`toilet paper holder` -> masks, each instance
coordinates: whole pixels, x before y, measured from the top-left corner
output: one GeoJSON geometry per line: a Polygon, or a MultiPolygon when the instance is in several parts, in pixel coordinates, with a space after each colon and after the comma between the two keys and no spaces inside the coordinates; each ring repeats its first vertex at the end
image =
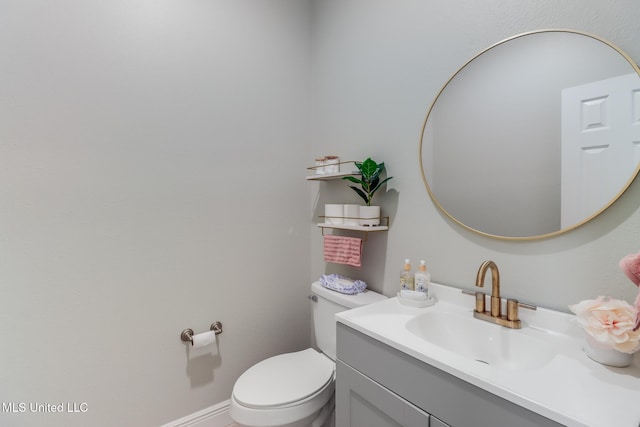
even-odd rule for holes
{"type": "MultiPolygon", "coordinates": [[[[183,330],[180,335],[181,340],[186,342],[190,342],[193,344],[192,338],[194,334],[194,330],[190,328],[186,328],[188,329],[183,330]]],[[[222,323],[218,321],[216,321],[210,325],[210,330],[215,332],[216,336],[222,333],[223,331],[222,327],[222,323]]]]}

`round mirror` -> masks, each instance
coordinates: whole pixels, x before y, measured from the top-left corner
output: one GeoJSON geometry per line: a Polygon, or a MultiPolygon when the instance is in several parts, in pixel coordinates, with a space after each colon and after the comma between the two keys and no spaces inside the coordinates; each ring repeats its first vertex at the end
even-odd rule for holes
{"type": "Polygon", "coordinates": [[[531,239],[551,236],[575,228],[601,213],[620,196],[637,175],[640,158],[640,69],[624,52],[598,37],[570,30],[542,30],[519,35],[500,42],[479,53],[453,75],[436,97],[425,118],[420,144],[420,160],[424,182],[433,201],[442,211],[462,226],[485,235],[509,239],[531,239]]]}

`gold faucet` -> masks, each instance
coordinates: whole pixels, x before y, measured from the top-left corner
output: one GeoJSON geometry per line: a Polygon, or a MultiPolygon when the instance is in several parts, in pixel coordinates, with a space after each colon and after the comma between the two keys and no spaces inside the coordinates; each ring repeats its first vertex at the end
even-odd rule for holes
{"type": "Polygon", "coordinates": [[[501,311],[500,282],[498,266],[493,261],[487,260],[482,263],[478,271],[476,279],[476,287],[484,287],[484,281],[487,270],[491,270],[492,278],[492,287],[490,312],[485,310],[485,294],[480,292],[476,292],[476,305],[473,317],[513,329],[517,329],[521,328],[521,322],[518,318],[518,301],[514,299],[507,299],[507,316],[502,316],[501,311]]]}

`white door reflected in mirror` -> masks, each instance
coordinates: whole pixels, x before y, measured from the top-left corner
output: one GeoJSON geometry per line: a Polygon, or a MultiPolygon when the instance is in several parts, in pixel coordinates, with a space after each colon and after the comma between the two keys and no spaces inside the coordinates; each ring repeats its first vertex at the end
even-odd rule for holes
{"type": "Polygon", "coordinates": [[[561,147],[562,151],[561,174],[561,228],[566,228],[583,220],[607,205],[611,198],[624,188],[633,174],[640,160],[640,82],[636,74],[628,74],[562,90],[562,113],[561,147]]]}

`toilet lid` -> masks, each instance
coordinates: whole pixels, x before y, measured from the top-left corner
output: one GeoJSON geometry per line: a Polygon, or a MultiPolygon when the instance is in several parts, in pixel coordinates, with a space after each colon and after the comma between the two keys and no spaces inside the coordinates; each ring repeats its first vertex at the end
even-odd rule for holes
{"type": "Polygon", "coordinates": [[[333,380],[334,364],[332,360],[311,348],[302,351],[278,355],[262,361],[253,366],[240,376],[234,385],[233,394],[236,400],[241,404],[248,407],[259,408],[284,406],[306,398],[322,389],[333,380]]]}

